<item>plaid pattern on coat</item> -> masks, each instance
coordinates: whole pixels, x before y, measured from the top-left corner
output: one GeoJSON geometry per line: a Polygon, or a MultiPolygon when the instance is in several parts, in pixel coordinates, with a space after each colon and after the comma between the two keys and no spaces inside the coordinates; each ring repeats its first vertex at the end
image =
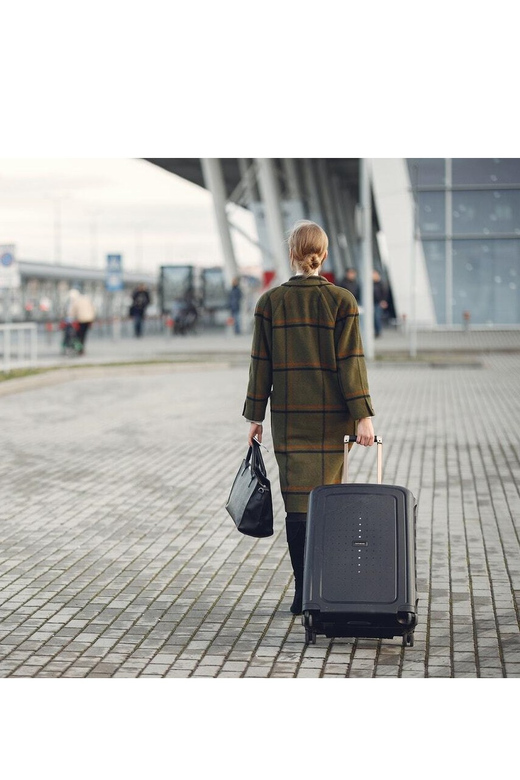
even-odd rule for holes
{"type": "Polygon", "coordinates": [[[307,512],[308,494],[315,486],[341,483],[344,447],[343,436],[355,433],[356,420],[374,415],[369,390],[361,337],[357,302],[352,294],[319,276],[304,277],[296,276],[281,285],[266,292],[259,299],[256,306],[248,389],[242,415],[250,421],[263,422],[269,398],[273,440],[280,476],[280,483],[286,511],[302,513],[307,512]]]}

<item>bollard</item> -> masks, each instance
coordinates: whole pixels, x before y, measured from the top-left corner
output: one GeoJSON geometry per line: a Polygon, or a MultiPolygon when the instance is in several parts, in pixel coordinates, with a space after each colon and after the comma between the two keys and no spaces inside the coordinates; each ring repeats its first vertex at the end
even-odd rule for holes
{"type": "Polygon", "coordinates": [[[226,323],[226,337],[230,337],[234,335],[234,325],[235,321],[233,317],[231,316],[227,318],[226,323]]]}
{"type": "Polygon", "coordinates": [[[464,328],[467,332],[468,331],[470,326],[471,315],[470,311],[464,311],[463,314],[463,320],[464,328]]]}

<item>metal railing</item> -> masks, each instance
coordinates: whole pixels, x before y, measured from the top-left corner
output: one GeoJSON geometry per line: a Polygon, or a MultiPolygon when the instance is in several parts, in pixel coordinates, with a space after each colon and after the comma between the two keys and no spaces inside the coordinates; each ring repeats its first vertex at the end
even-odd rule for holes
{"type": "Polygon", "coordinates": [[[3,358],[2,369],[4,373],[9,372],[14,365],[32,367],[36,365],[37,357],[37,327],[36,323],[6,323],[0,325],[0,334],[2,341],[2,350],[3,358]],[[15,352],[15,356],[13,361],[13,347],[15,352]]]}

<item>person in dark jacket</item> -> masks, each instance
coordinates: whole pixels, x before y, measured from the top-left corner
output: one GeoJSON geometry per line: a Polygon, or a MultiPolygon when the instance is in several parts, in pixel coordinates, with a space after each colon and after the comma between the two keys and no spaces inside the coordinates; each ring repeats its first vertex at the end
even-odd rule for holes
{"type": "Polygon", "coordinates": [[[240,285],[240,279],[237,277],[232,280],[232,285],[229,296],[229,306],[234,326],[234,331],[236,335],[240,335],[241,331],[240,322],[240,312],[243,295],[240,285]]]}
{"type": "Polygon", "coordinates": [[[348,290],[353,294],[355,298],[358,303],[360,302],[361,293],[361,289],[357,277],[357,270],[351,267],[347,269],[343,278],[337,285],[341,287],[348,290]]]}
{"type": "Polygon", "coordinates": [[[323,484],[341,483],[344,452],[343,436],[356,434],[359,443],[369,447],[375,442],[371,418],[374,414],[370,396],[359,323],[357,302],[349,291],[332,284],[319,273],[328,251],[328,235],[315,223],[305,220],[296,224],[289,238],[290,261],[295,275],[279,286],[266,291],[256,304],[248,388],[242,414],[250,423],[248,441],[250,446],[254,437],[261,442],[267,404],[270,400],[272,435],[286,513],[286,536],[295,579],[295,594],[291,609],[292,614],[302,614],[303,562],[308,495],[313,488],[323,484]]]}
{"type": "Polygon", "coordinates": [[[147,308],[151,302],[151,297],[144,283],[140,283],[133,293],[132,298],[131,315],[134,322],[134,332],[136,337],[142,337],[143,325],[147,308]]]}
{"type": "Polygon", "coordinates": [[[382,329],[382,324],[383,312],[388,308],[387,293],[386,287],[381,278],[381,276],[377,270],[373,270],[373,290],[374,312],[374,325],[375,337],[377,338],[381,335],[382,329]]]}

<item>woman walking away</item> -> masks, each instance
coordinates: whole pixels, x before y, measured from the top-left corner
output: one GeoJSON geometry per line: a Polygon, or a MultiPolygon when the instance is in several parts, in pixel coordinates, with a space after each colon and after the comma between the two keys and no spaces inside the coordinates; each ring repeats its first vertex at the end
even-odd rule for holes
{"type": "Polygon", "coordinates": [[[261,442],[267,403],[270,398],[272,436],[286,513],[286,535],[295,581],[295,594],[291,609],[292,614],[301,614],[302,602],[304,550],[308,494],[316,486],[341,483],[345,435],[356,435],[358,443],[369,447],[375,442],[371,418],[374,414],[371,401],[359,325],[358,304],[349,290],[335,286],[318,273],[327,256],[328,237],[319,225],[306,220],[296,223],[288,240],[291,266],[295,274],[289,280],[263,294],[256,304],[249,381],[243,415],[250,422],[249,445],[255,436],[261,442]]]}

